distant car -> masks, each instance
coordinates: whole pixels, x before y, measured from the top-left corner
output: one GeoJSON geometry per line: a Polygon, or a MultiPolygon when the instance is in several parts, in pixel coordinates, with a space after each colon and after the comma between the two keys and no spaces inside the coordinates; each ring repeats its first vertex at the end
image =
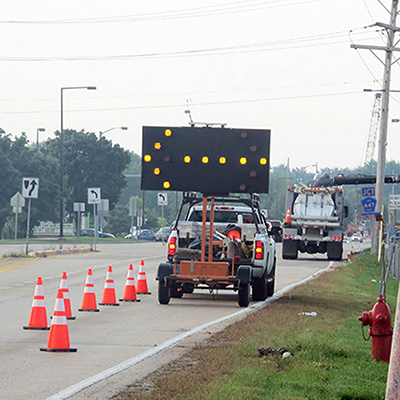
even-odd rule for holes
{"type": "Polygon", "coordinates": [[[103,232],[99,232],[99,237],[104,238],[115,238],[115,235],[114,235],[110,233],[103,232]]]}
{"type": "Polygon", "coordinates": [[[131,233],[127,234],[125,237],[124,235],[124,239],[137,239],[137,233],[131,234],[133,233],[131,233]]]}
{"type": "Polygon", "coordinates": [[[155,241],[156,239],[156,237],[153,231],[145,229],[144,231],[143,229],[137,237],[139,240],[146,240],[155,241]]]}
{"type": "Polygon", "coordinates": [[[156,241],[167,241],[169,236],[171,232],[171,228],[169,227],[164,227],[162,228],[161,228],[155,233],[156,241]]]}
{"type": "Polygon", "coordinates": [[[361,243],[363,242],[363,238],[361,234],[360,233],[356,233],[351,237],[351,241],[353,242],[357,242],[361,243]]]}
{"type": "MultiPolygon", "coordinates": [[[[94,229],[90,229],[84,228],[86,229],[81,229],[80,236],[94,237],[95,231],[94,229]]],[[[113,234],[109,233],[105,233],[98,231],[98,237],[105,238],[115,238],[115,236],[113,234]]]]}
{"type": "Polygon", "coordinates": [[[349,243],[350,240],[348,236],[344,235],[343,238],[343,243],[349,243]]]}
{"type": "Polygon", "coordinates": [[[283,232],[282,225],[281,221],[277,220],[271,220],[269,222],[271,234],[276,242],[282,242],[282,236],[283,232]]]}
{"type": "Polygon", "coordinates": [[[132,226],[129,232],[130,233],[125,236],[124,235],[124,239],[137,239],[137,237],[139,233],[139,229],[136,226],[132,226]]]}

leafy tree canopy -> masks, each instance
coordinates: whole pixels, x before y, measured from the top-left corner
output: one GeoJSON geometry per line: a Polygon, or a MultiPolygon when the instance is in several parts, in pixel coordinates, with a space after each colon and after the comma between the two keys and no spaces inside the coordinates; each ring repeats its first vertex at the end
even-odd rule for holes
{"type": "MultiPolygon", "coordinates": [[[[67,209],[72,210],[73,206],[73,202],[87,202],[87,189],[93,187],[101,187],[101,197],[105,199],[109,199],[109,206],[111,210],[119,199],[122,190],[126,185],[126,179],[124,173],[131,159],[129,151],[123,149],[117,144],[113,145],[112,142],[104,138],[98,140],[94,133],[87,133],[83,131],[78,132],[74,130],[65,130],[63,139],[64,155],[65,191],[64,195],[67,199],[67,209]]],[[[45,147],[45,152],[56,157],[60,157],[60,135],[56,132],[56,138],[46,142],[45,147]]]]}

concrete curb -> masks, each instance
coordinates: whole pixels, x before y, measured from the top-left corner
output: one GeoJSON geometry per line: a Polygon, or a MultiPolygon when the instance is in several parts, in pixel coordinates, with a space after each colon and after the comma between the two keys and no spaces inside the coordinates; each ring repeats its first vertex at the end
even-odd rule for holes
{"type": "Polygon", "coordinates": [[[72,248],[56,250],[47,250],[31,252],[28,255],[28,257],[45,257],[59,255],[64,255],[80,253],[87,253],[92,251],[93,250],[90,247],[86,248],[72,248]]]}

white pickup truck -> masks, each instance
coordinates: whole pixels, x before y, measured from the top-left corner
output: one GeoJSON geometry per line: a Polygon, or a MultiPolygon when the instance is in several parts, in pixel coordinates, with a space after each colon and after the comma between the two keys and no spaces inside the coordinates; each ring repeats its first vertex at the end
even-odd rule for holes
{"type": "Polygon", "coordinates": [[[257,195],[251,195],[247,198],[225,197],[221,198],[213,197],[210,205],[207,199],[194,195],[185,195],[168,240],[167,253],[167,262],[159,265],[157,277],[159,304],[168,304],[171,298],[180,298],[185,294],[193,293],[195,289],[219,290],[230,289],[238,292],[238,302],[241,307],[248,307],[250,300],[250,286],[252,290],[252,298],[256,301],[262,301],[274,294],[276,261],[275,252],[275,243],[268,231],[268,225],[264,216],[259,207],[259,199],[257,195]],[[203,212],[205,206],[207,211],[203,212]]]}

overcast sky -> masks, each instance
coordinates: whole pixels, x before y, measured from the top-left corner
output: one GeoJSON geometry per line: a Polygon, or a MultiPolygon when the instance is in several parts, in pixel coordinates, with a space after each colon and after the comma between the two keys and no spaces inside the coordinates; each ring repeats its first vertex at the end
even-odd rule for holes
{"type": "MultiPolygon", "coordinates": [[[[105,134],[112,141],[141,155],[141,131],[143,125],[184,126],[189,122],[188,108],[194,121],[224,123],[233,128],[269,128],[272,132],[271,165],[286,164],[289,157],[291,167],[306,167],[313,172],[317,162],[319,167],[356,167],[363,163],[375,94],[362,92],[364,88],[380,89],[384,67],[370,51],[350,49],[350,43],[383,45],[386,41],[384,34],[375,27],[365,28],[376,21],[389,23],[389,14],[377,0],[188,0],[105,1],[101,0],[36,1],[18,0],[0,2],[0,34],[2,38],[0,49],[0,127],[14,136],[26,131],[30,141],[35,143],[37,128],[46,128],[40,135],[40,141],[53,136],[60,127],[60,88],[75,86],[97,86],[97,91],[69,90],[64,92],[64,127],[98,133],[114,127],[128,126],[128,131],[112,130],[105,134]]],[[[389,123],[387,159],[400,161],[400,124],[389,123]]],[[[393,93],[390,106],[390,118],[400,118],[400,94],[393,93]]],[[[393,68],[392,89],[400,89],[399,80],[400,67],[396,64],[393,68]]],[[[382,0],[383,4],[390,9],[391,0],[382,0]]]]}

